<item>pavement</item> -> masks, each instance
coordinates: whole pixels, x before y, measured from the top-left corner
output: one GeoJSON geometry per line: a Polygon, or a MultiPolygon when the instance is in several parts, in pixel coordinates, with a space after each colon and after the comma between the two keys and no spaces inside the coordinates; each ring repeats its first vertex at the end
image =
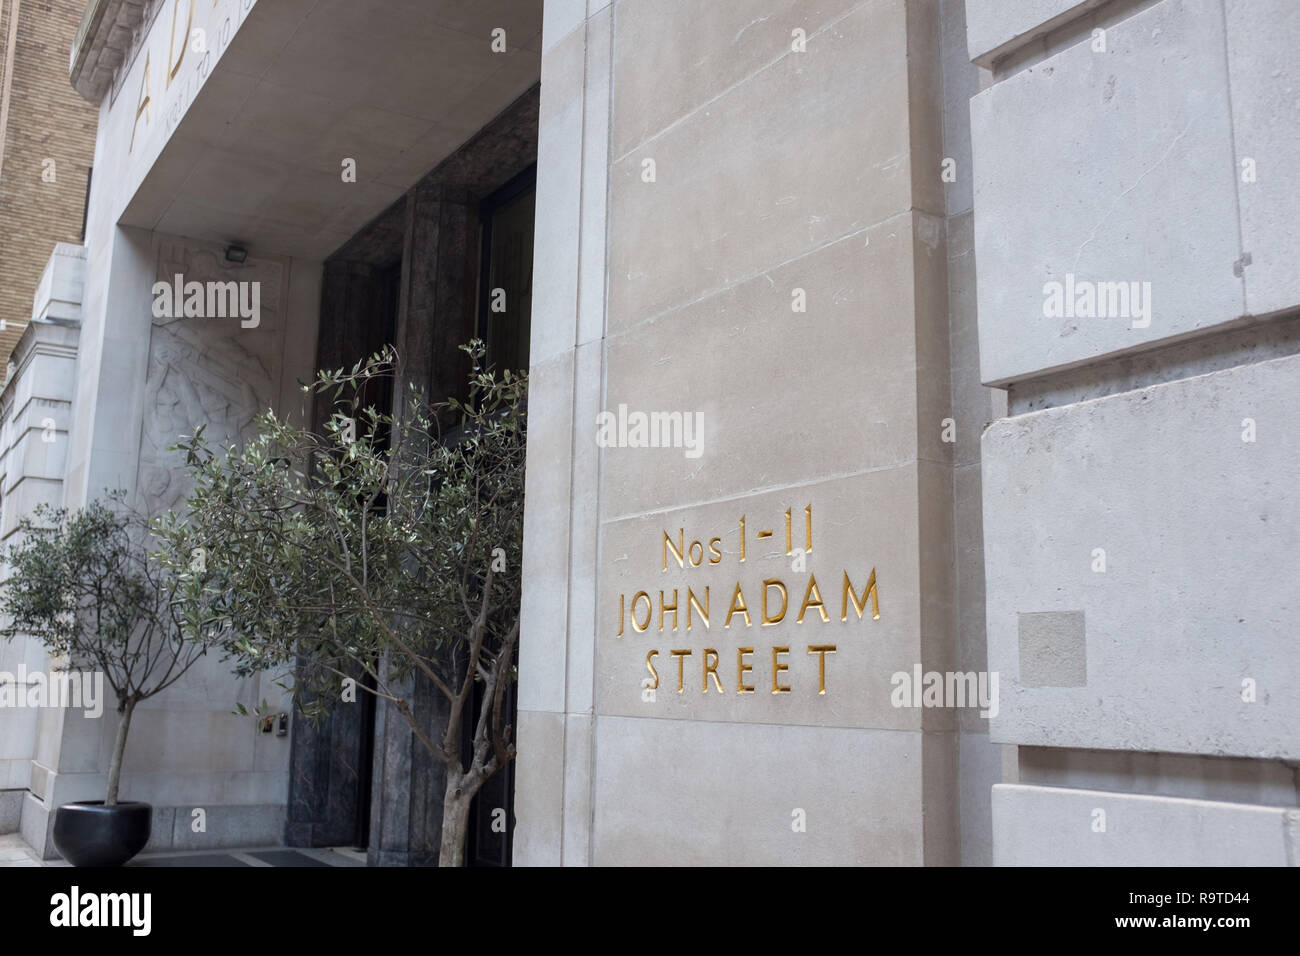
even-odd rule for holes
{"type": "MultiPolygon", "coordinates": [[[[309,848],[253,847],[200,851],[174,851],[142,853],[130,861],[126,866],[171,867],[274,867],[365,866],[365,851],[348,848],[309,848]]],[[[70,867],[63,859],[41,860],[18,834],[0,835],[0,867],[70,867]]]]}

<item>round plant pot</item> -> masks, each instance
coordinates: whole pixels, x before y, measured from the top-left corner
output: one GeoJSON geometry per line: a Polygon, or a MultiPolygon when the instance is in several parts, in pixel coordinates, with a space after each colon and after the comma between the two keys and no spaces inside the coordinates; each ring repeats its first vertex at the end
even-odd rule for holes
{"type": "Polygon", "coordinates": [[[147,803],[125,802],[106,807],[102,801],[85,801],[57,807],[52,841],[60,854],[75,867],[110,867],[124,864],[141,851],[151,837],[152,807],[147,803]]]}

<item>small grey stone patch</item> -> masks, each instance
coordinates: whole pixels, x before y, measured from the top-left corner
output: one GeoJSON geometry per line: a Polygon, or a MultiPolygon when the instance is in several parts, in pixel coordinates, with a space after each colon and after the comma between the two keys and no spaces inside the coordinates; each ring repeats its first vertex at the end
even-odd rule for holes
{"type": "Polygon", "coordinates": [[[1081,687],[1087,684],[1085,616],[1083,611],[1059,612],[1022,612],[1018,615],[1020,684],[1027,687],[1081,687]]]}
{"type": "Polygon", "coordinates": [[[37,799],[44,800],[46,791],[47,780],[50,772],[45,768],[33,761],[32,766],[29,788],[32,793],[37,799]]]}
{"type": "Polygon", "coordinates": [[[25,791],[16,790],[0,790],[0,835],[19,833],[22,802],[25,791]]]}

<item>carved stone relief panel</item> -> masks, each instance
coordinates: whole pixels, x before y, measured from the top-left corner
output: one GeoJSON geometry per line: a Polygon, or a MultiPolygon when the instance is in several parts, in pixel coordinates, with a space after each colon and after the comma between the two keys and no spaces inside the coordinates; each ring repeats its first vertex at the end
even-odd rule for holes
{"type": "Polygon", "coordinates": [[[204,294],[204,308],[173,295],[170,309],[155,305],[151,335],[145,410],[140,452],[140,492],[151,511],[174,507],[185,496],[178,454],[167,450],[181,436],[191,434],[198,425],[205,424],[207,437],[218,447],[250,437],[255,416],[271,407],[278,392],[287,290],[287,264],[280,259],[251,257],[242,264],[227,263],[221,250],[164,240],[159,252],[157,280],[174,288],[194,290],[190,283],[236,285],[241,303],[258,305],[256,324],[238,314],[209,314],[212,296],[204,294]]]}

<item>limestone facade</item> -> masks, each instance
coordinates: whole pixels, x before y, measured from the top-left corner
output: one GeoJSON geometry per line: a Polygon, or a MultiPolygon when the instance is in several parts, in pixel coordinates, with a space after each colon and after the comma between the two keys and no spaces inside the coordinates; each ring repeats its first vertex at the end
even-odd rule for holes
{"type": "MultiPolygon", "coordinates": [[[[0,405],[1,535],[38,499],[79,506],[106,488],[125,487],[160,509],[184,494],[166,445],[199,422],[233,441],[264,406],[309,418],[296,382],[389,334],[408,354],[407,378],[444,393],[457,373],[453,346],[473,327],[482,203],[536,164],[527,488],[512,862],[522,865],[713,864],[1294,864],[1300,856],[1296,626],[1300,380],[1292,170],[1300,149],[1292,59],[1300,16],[1288,0],[754,0],[508,0],[395,4],[381,0],[95,0],[72,58],[72,79],[101,111],[86,246],[57,250],[0,405]],[[156,316],[152,285],[179,274],[202,281],[257,281],[262,292],[259,322],[156,316]]],[[[368,825],[372,864],[429,863],[439,783],[390,711],[285,738],[255,736],[229,710],[274,694],[212,663],[139,714],[123,787],[160,808],[156,847],[327,841],[368,825]],[[185,826],[197,806],[212,813],[206,836],[185,826]]],[[[0,817],[45,851],[51,809],[101,787],[114,720],[0,713],[0,817]]]]}

